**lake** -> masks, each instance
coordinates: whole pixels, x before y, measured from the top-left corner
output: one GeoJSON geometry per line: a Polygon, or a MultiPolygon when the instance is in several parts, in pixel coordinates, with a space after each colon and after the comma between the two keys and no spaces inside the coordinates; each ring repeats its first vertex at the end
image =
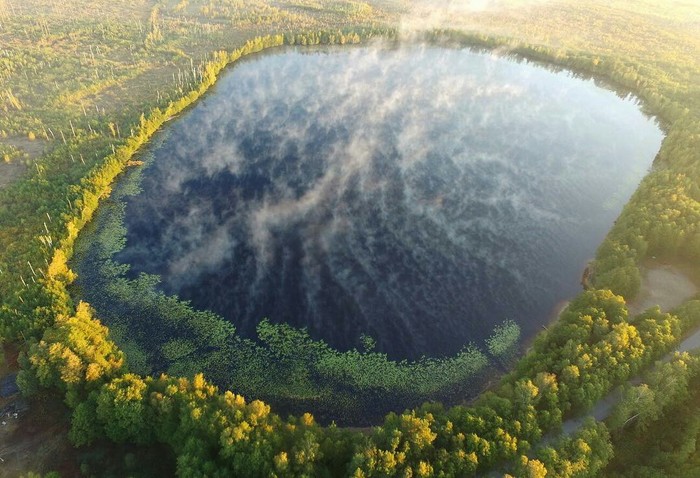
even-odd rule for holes
{"type": "MultiPolygon", "coordinates": [[[[522,340],[528,340],[550,321],[558,304],[579,292],[582,271],[656,156],[663,136],[655,122],[641,113],[636,100],[597,86],[593,80],[488,53],[418,45],[390,48],[375,45],[340,49],[286,49],[253,57],[228,70],[209,94],[179,118],[170,123],[146,152],[150,158],[138,173],[138,189],[123,196],[123,207],[105,206],[122,215],[125,241],[108,254],[128,279],[159,276],[158,291],[179,296],[196,310],[211,311],[235,326],[238,336],[256,340],[256,328],[262,319],[306,329],[311,337],[339,350],[373,350],[395,360],[453,356],[470,342],[485,350],[485,342],[498,325],[511,320],[520,326],[522,340]]],[[[194,365],[209,347],[183,342],[188,333],[166,316],[164,306],[142,307],[133,303],[134,292],[109,293],[106,281],[94,279],[96,253],[83,252],[78,265],[80,296],[94,305],[118,337],[138,343],[142,351],[126,354],[138,361],[152,340],[166,347],[143,371],[166,370],[171,356],[194,365]]],[[[243,369],[240,345],[231,345],[208,370],[225,378],[233,366],[243,369]]],[[[261,375],[252,369],[233,385],[244,383],[246,393],[272,400],[277,392],[259,393],[248,377],[261,375]]]]}
{"type": "Polygon", "coordinates": [[[143,192],[127,201],[127,243],[117,260],[131,264],[133,273],[145,272],[162,276],[162,289],[227,318],[244,334],[251,334],[262,318],[308,328],[310,334],[341,350],[358,346],[362,333],[372,337],[380,350],[395,358],[451,355],[468,341],[481,341],[505,318],[519,323],[526,337],[539,329],[557,303],[577,293],[583,268],[651,163],[663,136],[653,121],[641,114],[636,104],[567,73],[554,73],[541,67],[468,51],[426,47],[394,49],[355,48],[348,51],[287,51],[244,62],[221,79],[215,91],[174,124],[142,181],[143,192]]]}

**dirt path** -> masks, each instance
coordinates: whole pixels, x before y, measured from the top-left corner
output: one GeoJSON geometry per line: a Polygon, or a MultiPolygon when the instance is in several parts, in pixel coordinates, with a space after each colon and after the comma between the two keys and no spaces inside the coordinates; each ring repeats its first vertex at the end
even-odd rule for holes
{"type": "MultiPolygon", "coordinates": [[[[619,388],[614,390],[598,402],[588,414],[582,417],[574,418],[565,421],[562,425],[562,434],[569,435],[577,431],[582,425],[586,418],[592,417],[599,421],[606,419],[610,414],[621,397],[621,391],[619,388]]],[[[700,330],[698,330],[681,342],[677,348],[667,354],[662,360],[665,362],[670,360],[676,352],[696,352],[700,350],[700,330]]],[[[639,377],[635,377],[628,382],[634,386],[642,382],[639,377]]]]}

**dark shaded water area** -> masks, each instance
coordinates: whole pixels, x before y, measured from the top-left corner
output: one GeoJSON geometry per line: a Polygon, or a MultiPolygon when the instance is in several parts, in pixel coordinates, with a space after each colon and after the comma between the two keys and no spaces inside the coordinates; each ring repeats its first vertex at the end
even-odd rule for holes
{"type": "Polygon", "coordinates": [[[467,342],[482,343],[503,320],[515,320],[527,339],[549,320],[555,304],[578,293],[581,272],[658,152],[662,135],[655,123],[640,112],[635,101],[597,87],[592,81],[506,58],[463,50],[413,46],[399,49],[363,48],[324,51],[286,50],[243,62],[222,77],[213,91],[167,129],[167,137],[153,150],[154,160],[143,172],[141,193],[126,200],[126,245],[115,260],[130,265],[132,278],[143,272],[161,276],[160,288],[191,302],[194,308],[213,311],[234,324],[241,335],[253,338],[260,319],[307,328],[310,334],[343,351],[360,346],[363,335],[376,340],[376,349],[396,359],[454,355],[467,342]]]}

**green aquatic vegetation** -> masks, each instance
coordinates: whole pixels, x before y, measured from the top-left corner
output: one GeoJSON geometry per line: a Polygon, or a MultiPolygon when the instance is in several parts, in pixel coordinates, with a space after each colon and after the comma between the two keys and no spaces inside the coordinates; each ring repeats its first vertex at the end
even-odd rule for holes
{"type": "Polygon", "coordinates": [[[513,353],[520,337],[520,328],[513,320],[507,320],[495,327],[492,336],[488,338],[486,342],[488,350],[493,357],[500,357],[507,358],[506,356],[513,353]]]}

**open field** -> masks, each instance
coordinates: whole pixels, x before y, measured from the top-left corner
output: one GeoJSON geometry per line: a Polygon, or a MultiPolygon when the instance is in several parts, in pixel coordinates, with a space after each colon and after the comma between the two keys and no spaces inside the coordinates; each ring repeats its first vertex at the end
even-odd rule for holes
{"type": "Polygon", "coordinates": [[[700,288],[696,282],[698,280],[691,273],[670,265],[661,264],[654,266],[648,266],[643,269],[642,285],[638,295],[629,305],[630,312],[636,315],[653,306],[658,305],[663,311],[669,311],[700,293],[700,288]]]}

